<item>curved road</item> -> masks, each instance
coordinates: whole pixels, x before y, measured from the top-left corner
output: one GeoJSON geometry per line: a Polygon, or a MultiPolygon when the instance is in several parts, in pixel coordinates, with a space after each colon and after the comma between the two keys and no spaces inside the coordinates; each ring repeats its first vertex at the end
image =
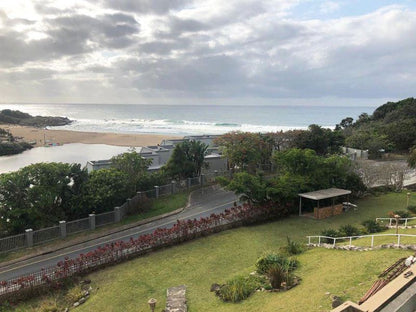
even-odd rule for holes
{"type": "Polygon", "coordinates": [[[107,235],[87,242],[75,245],[44,255],[38,256],[2,267],[0,273],[0,281],[9,279],[39,271],[43,268],[55,265],[66,257],[73,258],[77,257],[80,253],[86,253],[108,243],[121,240],[128,240],[132,237],[135,238],[143,234],[152,232],[157,228],[170,227],[178,220],[195,219],[208,216],[213,213],[219,213],[232,206],[232,203],[239,199],[231,192],[227,192],[218,188],[205,188],[193,192],[191,198],[190,205],[179,214],[168,217],[116,233],[107,235]]]}

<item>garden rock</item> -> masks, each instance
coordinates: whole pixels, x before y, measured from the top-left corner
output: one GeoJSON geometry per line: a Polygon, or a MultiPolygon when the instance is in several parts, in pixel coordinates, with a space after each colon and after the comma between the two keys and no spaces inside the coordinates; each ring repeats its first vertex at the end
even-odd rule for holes
{"type": "Polygon", "coordinates": [[[81,297],[83,298],[79,299],[78,303],[79,301],[79,304],[81,304],[85,303],[86,299],[85,297],[81,297]]]}
{"type": "Polygon", "coordinates": [[[332,308],[335,308],[341,305],[343,302],[341,298],[337,296],[333,296],[332,301],[333,299],[332,304],[332,308]]]}
{"type": "Polygon", "coordinates": [[[210,292],[216,292],[220,290],[221,286],[219,284],[215,283],[213,284],[212,284],[210,288],[210,292]]]}
{"type": "Polygon", "coordinates": [[[167,299],[165,311],[168,312],[187,312],[186,297],[186,286],[184,285],[180,285],[182,286],[172,287],[167,290],[167,299]]]}

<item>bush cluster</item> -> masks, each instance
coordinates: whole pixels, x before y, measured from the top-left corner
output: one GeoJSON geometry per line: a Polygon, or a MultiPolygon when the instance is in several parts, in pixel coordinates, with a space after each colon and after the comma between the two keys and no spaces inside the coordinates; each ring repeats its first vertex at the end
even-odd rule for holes
{"type": "MultiPolygon", "coordinates": [[[[359,228],[349,224],[341,226],[338,230],[332,229],[326,229],[321,232],[321,236],[333,237],[334,238],[340,237],[357,236],[380,232],[384,230],[384,227],[375,221],[370,219],[362,222],[363,228],[359,228]]],[[[322,240],[325,243],[333,243],[333,240],[329,238],[326,238],[322,240]]]]}
{"type": "Polygon", "coordinates": [[[258,287],[256,280],[251,277],[238,276],[228,281],[223,285],[222,285],[217,294],[224,301],[238,302],[243,300],[249,297],[258,287]]]}

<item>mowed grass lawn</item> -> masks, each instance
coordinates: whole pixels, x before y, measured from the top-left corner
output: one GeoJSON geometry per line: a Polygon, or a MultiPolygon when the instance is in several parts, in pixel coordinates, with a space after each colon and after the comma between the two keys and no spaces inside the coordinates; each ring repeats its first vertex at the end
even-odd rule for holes
{"type": "MultiPolygon", "coordinates": [[[[164,308],[167,288],[183,284],[188,287],[187,295],[189,311],[201,312],[206,311],[265,311],[326,311],[331,309],[331,301],[326,292],[356,301],[360,298],[384,269],[398,259],[413,254],[409,251],[397,250],[380,250],[365,252],[354,252],[317,248],[309,250],[297,257],[302,266],[295,273],[302,278],[301,284],[290,291],[279,293],[257,292],[248,299],[238,304],[221,302],[209,289],[212,283],[222,283],[237,275],[247,275],[255,269],[255,261],[264,251],[276,251],[286,243],[286,237],[306,243],[306,236],[320,233],[322,229],[332,228],[336,229],[343,224],[358,225],[364,220],[385,216],[389,210],[405,210],[406,200],[406,193],[392,193],[363,199],[358,202],[359,209],[342,215],[319,221],[295,216],[270,223],[231,230],[166,249],[90,274],[86,278],[91,279],[94,290],[90,299],[76,311],[148,311],[147,300],[152,297],[158,300],[157,312],[164,308]]],[[[56,300],[57,295],[53,295],[21,304],[16,311],[37,311],[36,307],[46,301],[56,300]]]]}

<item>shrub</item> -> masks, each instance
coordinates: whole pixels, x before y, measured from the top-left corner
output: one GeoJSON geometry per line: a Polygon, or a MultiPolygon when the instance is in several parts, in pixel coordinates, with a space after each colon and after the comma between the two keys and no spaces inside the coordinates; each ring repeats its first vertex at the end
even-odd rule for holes
{"type": "Polygon", "coordinates": [[[416,214],[416,205],[409,205],[407,208],[411,213],[416,214]]]}
{"type": "Polygon", "coordinates": [[[361,234],[360,230],[356,227],[349,224],[345,225],[344,225],[339,228],[339,232],[340,236],[357,236],[361,235],[361,234]]]}
{"type": "Polygon", "coordinates": [[[379,224],[379,223],[375,221],[370,219],[370,220],[363,221],[362,224],[365,228],[368,234],[369,233],[375,233],[380,232],[384,230],[384,227],[379,224]]]}
{"type": "MultiPolygon", "coordinates": [[[[321,232],[321,236],[335,237],[339,237],[340,235],[340,234],[337,230],[331,229],[326,229],[322,231],[321,232]]],[[[327,243],[333,243],[333,240],[329,238],[324,238],[322,241],[322,242],[327,243]]]]}
{"type": "Polygon", "coordinates": [[[266,274],[271,266],[274,264],[286,265],[288,266],[290,271],[291,271],[295,270],[298,266],[299,265],[298,261],[294,259],[290,259],[283,255],[275,253],[268,253],[263,256],[260,257],[256,262],[256,269],[259,274],[266,274]]]}
{"type": "Polygon", "coordinates": [[[397,210],[392,213],[395,215],[399,215],[401,219],[402,218],[407,218],[411,217],[410,212],[402,210],[397,210]]]}
{"type": "Polygon", "coordinates": [[[218,291],[218,296],[224,301],[238,302],[247,298],[256,290],[257,284],[253,278],[248,277],[248,278],[240,276],[227,281],[218,291]]]}
{"type": "Polygon", "coordinates": [[[300,254],[304,251],[303,247],[299,242],[293,241],[287,236],[287,245],[282,248],[288,255],[295,255],[300,254]]]}
{"type": "Polygon", "coordinates": [[[70,289],[69,289],[67,293],[65,295],[65,301],[66,301],[70,304],[72,304],[77,301],[83,297],[83,293],[80,287],[74,287],[70,289]]]}
{"type": "Polygon", "coordinates": [[[270,281],[271,285],[273,289],[278,289],[282,288],[282,284],[284,283],[288,286],[292,285],[293,283],[293,275],[291,272],[290,264],[289,266],[288,263],[272,263],[274,264],[270,265],[266,274],[268,277],[270,281]]]}

